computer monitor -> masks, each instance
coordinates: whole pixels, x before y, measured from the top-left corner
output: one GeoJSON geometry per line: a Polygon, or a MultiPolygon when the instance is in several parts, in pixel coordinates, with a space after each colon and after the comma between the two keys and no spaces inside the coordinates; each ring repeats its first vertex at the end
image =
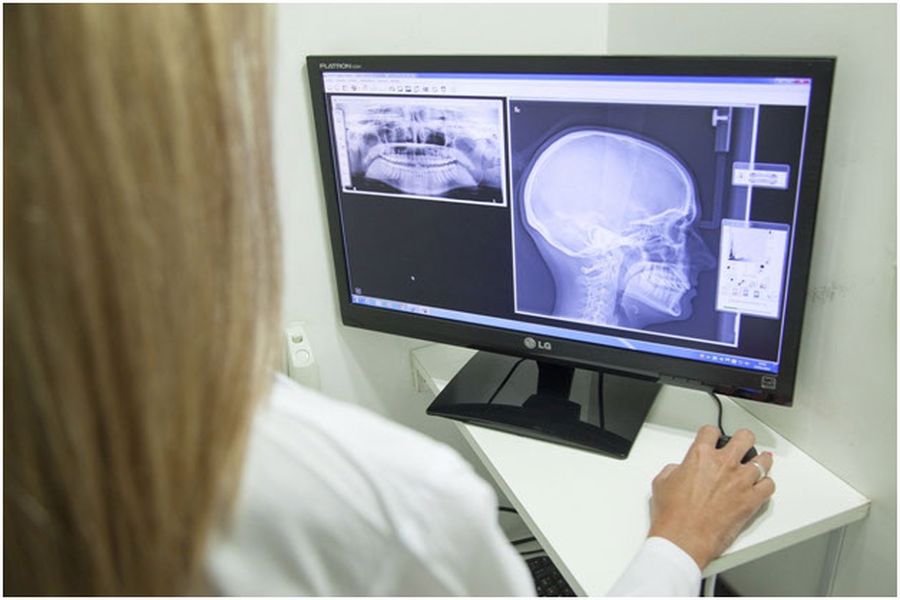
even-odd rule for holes
{"type": "Polygon", "coordinates": [[[640,57],[314,56],[307,63],[342,318],[347,325],[481,349],[428,411],[624,456],[655,392],[611,383],[601,373],[690,387],[784,405],[792,404],[834,65],[832,58],[640,57]]]}

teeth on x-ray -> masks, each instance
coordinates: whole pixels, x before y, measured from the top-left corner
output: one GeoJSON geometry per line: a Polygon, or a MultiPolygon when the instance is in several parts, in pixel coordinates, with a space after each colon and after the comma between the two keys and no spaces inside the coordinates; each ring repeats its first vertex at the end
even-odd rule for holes
{"type": "Polygon", "coordinates": [[[458,187],[471,187],[479,184],[471,174],[477,170],[464,155],[452,148],[421,144],[380,144],[369,153],[373,155],[365,172],[365,178],[379,180],[407,193],[422,195],[437,195],[458,187]]]}
{"type": "Polygon", "coordinates": [[[640,326],[683,316],[690,286],[690,274],[711,264],[711,256],[692,228],[698,212],[694,186],[684,166],[676,158],[658,146],[627,135],[596,129],[583,129],[563,134],[540,153],[527,176],[523,198],[526,223],[541,253],[560,252],[567,258],[548,260],[548,265],[563,272],[553,274],[558,289],[554,316],[607,325],[640,326]],[[688,251],[688,242],[700,250],[692,255],[688,251]]]}
{"type": "Polygon", "coordinates": [[[652,307],[675,318],[680,317],[682,312],[681,301],[682,297],[691,288],[684,272],[669,265],[660,263],[647,263],[631,268],[635,273],[631,276],[626,275],[627,282],[623,292],[622,305],[633,306],[634,300],[652,307]]]}
{"type": "Polygon", "coordinates": [[[351,173],[355,181],[378,181],[399,193],[420,196],[441,197],[454,190],[483,187],[499,189],[493,196],[500,200],[501,170],[500,140],[501,132],[500,104],[495,101],[353,97],[338,99],[335,106],[345,113],[346,137],[351,173]]]}

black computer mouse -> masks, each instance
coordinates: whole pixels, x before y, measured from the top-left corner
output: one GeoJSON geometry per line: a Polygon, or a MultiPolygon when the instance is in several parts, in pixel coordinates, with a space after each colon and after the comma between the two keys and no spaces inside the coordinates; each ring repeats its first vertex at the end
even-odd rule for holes
{"type": "MultiPolygon", "coordinates": [[[[742,465],[746,463],[759,454],[755,447],[751,446],[751,448],[746,452],[741,461],[742,465]]],[[[730,440],[732,436],[723,435],[719,437],[715,448],[720,449],[726,445],[730,440]]]]}

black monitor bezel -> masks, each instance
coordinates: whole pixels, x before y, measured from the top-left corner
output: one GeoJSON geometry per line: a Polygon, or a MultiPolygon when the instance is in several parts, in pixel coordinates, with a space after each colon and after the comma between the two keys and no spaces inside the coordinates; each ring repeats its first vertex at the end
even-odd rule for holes
{"type": "Polygon", "coordinates": [[[342,321],[345,325],[534,359],[633,375],[678,385],[708,389],[728,395],[782,405],[792,405],[815,224],[831,94],[836,59],[832,57],[574,56],[307,56],[307,69],[342,321]],[[322,73],[323,72],[432,72],[521,73],[783,77],[811,78],[812,84],[806,142],[796,223],[794,252],[790,270],[791,291],[787,301],[780,367],[772,390],[771,373],[602,346],[541,335],[541,340],[551,341],[552,351],[527,348],[523,342],[527,333],[395,311],[352,303],[338,202],[338,188],[332,163],[333,154],[322,73]]]}

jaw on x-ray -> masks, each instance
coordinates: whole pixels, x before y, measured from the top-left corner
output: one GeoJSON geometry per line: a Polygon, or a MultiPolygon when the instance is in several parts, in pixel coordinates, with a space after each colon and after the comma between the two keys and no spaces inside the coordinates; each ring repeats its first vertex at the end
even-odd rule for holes
{"type": "Polygon", "coordinates": [[[715,264],[712,256],[692,227],[699,213],[693,180],[681,162],[661,147],[626,134],[599,129],[588,128],[566,131],[542,149],[526,176],[523,194],[524,223],[551,272],[557,289],[553,316],[596,324],[636,328],[689,317],[697,272],[715,264]]]}
{"type": "Polygon", "coordinates": [[[335,108],[344,114],[350,171],[356,189],[431,197],[452,197],[477,200],[482,196],[501,201],[500,107],[497,101],[385,97],[381,98],[347,98],[337,99],[335,108]]]}

